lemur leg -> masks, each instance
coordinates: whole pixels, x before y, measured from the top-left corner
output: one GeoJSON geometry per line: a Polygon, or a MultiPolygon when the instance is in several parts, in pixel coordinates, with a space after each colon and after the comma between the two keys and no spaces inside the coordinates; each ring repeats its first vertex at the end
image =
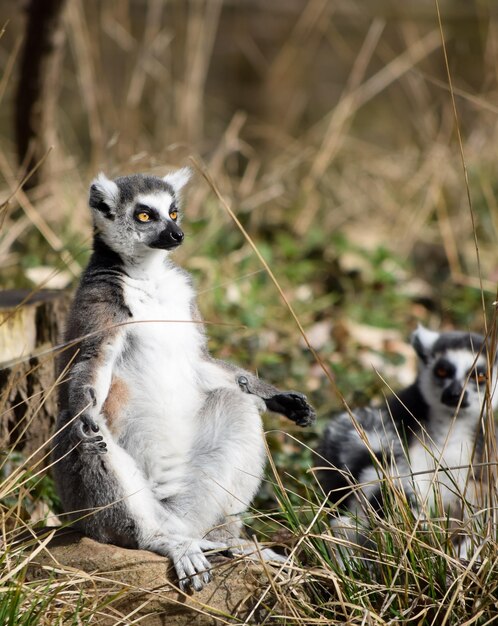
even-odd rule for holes
{"type": "MultiPolygon", "coordinates": [[[[190,520],[194,534],[207,537],[228,546],[233,553],[252,555],[255,559],[261,557],[269,560],[286,561],[282,557],[266,547],[258,551],[254,543],[241,538],[242,524],[238,515],[247,510],[261,483],[266,457],[266,451],[260,413],[264,408],[263,402],[255,396],[246,394],[235,388],[219,388],[210,392],[198,416],[198,433],[193,443],[189,466],[191,470],[188,483],[183,491],[173,498],[163,499],[164,504],[176,507],[190,520]]],[[[162,497],[159,484],[155,490],[156,497],[162,497]]]]}
{"type": "MultiPolygon", "coordinates": [[[[260,485],[266,458],[263,429],[260,415],[263,405],[260,399],[243,393],[234,386],[233,388],[218,388],[206,394],[206,399],[197,416],[196,433],[192,443],[187,462],[189,470],[184,489],[173,497],[162,498],[162,485],[156,484],[154,490],[156,497],[164,502],[171,503],[183,512],[197,532],[201,533],[214,527],[228,516],[234,516],[247,509],[260,485]]],[[[168,485],[163,485],[166,493],[168,485]]]]}
{"type": "MultiPolygon", "coordinates": [[[[98,541],[130,548],[146,549],[171,558],[183,590],[191,585],[197,591],[211,579],[209,562],[202,551],[225,549],[227,545],[191,535],[191,525],[179,517],[174,510],[161,504],[154,496],[147,480],[129,454],[116,443],[103,423],[100,428],[90,416],[83,415],[58,433],[53,454],[56,461],[54,472],[65,510],[77,529],[98,541]]],[[[64,415],[58,420],[61,425],[70,421],[69,415],[64,415]]]]}
{"type": "Polygon", "coordinates": [[[120,485],[113,473],[109,472],[109,458],[107,444],[92,418],[85,414],[73,420],[69,411],[63,411],[57,420],[57,432],[52,453],[54,464],[53,472],[65,513],[63,519],[67,517],[80,530],[99,541],[112,543],[119,539],[119,543],[127,547],[135,547],[133,521],[126,513],[126,508],[121,499],[120,485]],[[114,502],[113,506],[105,507],[114,502]]]}
{"type": "Polygon", "coordinates": [[[261,558],[266,561],[282,563],[288,563],[289,559],[285,556],[281,555],[270,548],[259,546],[255,542],[243,537],[243,523],[239,516],[232,516],[226,518],[216,527],[211,530],[206,536],[208,539],[226,544],[229,550],[232,555],[241,555],[257,561],[261,558]]]}

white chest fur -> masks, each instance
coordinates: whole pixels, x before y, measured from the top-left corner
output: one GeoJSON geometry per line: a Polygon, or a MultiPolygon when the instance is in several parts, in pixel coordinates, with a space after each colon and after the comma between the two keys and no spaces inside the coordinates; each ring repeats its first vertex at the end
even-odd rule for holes
{"type": "Polygon", "coordinates": [[[146,399],[146,394],[150,394],[154,397],[159,393],[174,391],[168,399],[169,404],[176,402],[175,398],[182,397],[182,403],[189,399],[180,391],[195,383],[196,369],[203,340],[201,330],[192,317],[193,290],[183,274],[175,268],[165,268],[159,276],[139,280],[128,279],[124,289],[125,301],[132,314],[127,332],[130,351],[124,353],[123,363],[130,377],[130,384],[136,395],[146,399]]]}
{"type": "MultiPolygon", "coordinates": [[[[160,466],[163,473],[170,467],[175,474],[180,474],[190,451],[195,430],[195,418],[204,399],[197,383],[197,371],[203,340],[202,330],[192,317],[193,290],[183,273],[174,267],[161,267],[161,271],[152,276],[126,278],[124,289],[125,301],[133,316],[126,328],[126,337],[122,355],[116,364],[115,375],[124,380],[129,391],[129,400],[122,430],[122,445],[133,455],[148,477],[154,480],[154,474],[160,466]]],[[[175,476],[170,476],[171,485],[176,482],[175,476]]]]}
{"type": "Polygon", "coordinates": [[[192,319],[191,303],[194,295],[193,290],[183,274],[175,268],[166,268],[157,276],[137,279],[131,278],[126,280],[124,294],[126,303],[132,314],[131,326],[128,331],[131,337],[136,337],[143,341],[151,342],[157,347],[161,346],[161,353],[166,356],[186,352],[188,348],[195,348],[195,344],[199,342],[199,331],[192,319]]]}
{"type": "Polygon", "coordinates": [[[434,484],[438,486],[443,506],[447,507],[460,496],[465,493],[467,481],[472,474],[473,450],[474,452],[476,426],[475,419],[467,419],[463,416],[458,415],[456,419],[443,418],[444,422],[439,425],[435,419],[432,431],[424,434],[410,446],[410,457],[411,469],[413,473],[414,485],[422,501],[427,501],[429,506],[433,506],[436,491],[434,484]]]}

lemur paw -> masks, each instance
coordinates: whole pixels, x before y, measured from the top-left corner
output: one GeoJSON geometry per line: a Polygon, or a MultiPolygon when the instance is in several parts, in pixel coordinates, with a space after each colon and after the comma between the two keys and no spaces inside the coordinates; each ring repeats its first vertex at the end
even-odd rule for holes
{"type": "Polygon", "coordinates": [[[222,543],[205,540],[187,540],[176,543],[170,551],[178,577],[180,589],[184,591],[192,590],[199,591],[213,579],[210,571],[211,567],[209,562],[203,552],[207,550],[222,550],[226,552],[227,546],[222,543]]]}
{"type": "Polygon", "coordinates": [[[291,391],[289,392],[283,392],[275,395],[270,398],[265,400],[266,405],[269,410],[284,415],[299,426],[304,427],[313,424],[316,418],[315,411],[308,402],[306,396],[298,392],[291,391]]]}
{"type": "Polygon", "coordinates": [[[88,414],[83,414],[74,422],[72,430],[72,435],[78,445],[85,445],[85,452],[90,452],[96,454],[105,454],[107,451],[107,446],[102,436],[97,434],[100,430],[98,426],[93,419],[88,414]]]}

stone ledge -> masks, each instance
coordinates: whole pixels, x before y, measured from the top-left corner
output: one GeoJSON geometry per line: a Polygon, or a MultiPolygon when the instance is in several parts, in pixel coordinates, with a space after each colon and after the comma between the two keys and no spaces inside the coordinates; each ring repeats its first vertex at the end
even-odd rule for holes
{"type": "Polygon", "coordinates": [[[60,530],[45,548],[30,563],[27,574],[27,580],[46,579],[52,575],[59,577],[74,575],[79,587],[87,586],[102,595],[102,599],[115,595],[106,610],[108,617],[100,617],[95,623],[106,625],[126,624],[125,616],[135,610],[134,619],[143,616],[139,623],[143,626],[203,626],[244,622],[264,593],[264,600],[247,623],[260,624],[273,608],[281,615],[285,614],[271,590],[277,580],[270,581],[279,570],[247,559],[230,559],[219,556],[210,558],[213,565],[213,581],[201,591],[188,595],[178,590],[174,572],[169,559],[147,551],[126,549],[96,542],[75,531],[60,530]]]}

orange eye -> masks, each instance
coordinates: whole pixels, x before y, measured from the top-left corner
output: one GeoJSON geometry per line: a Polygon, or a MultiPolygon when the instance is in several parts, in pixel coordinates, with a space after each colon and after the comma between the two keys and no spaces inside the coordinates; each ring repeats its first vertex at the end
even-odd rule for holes
{"type": "Polygon", "coordinates": [[[147,222],[151,220],[150,215],[146,212],[143,211],[136,214],[136,218],[141,222],[147,222]]]}
{"type": "Polygon", "coordinates": [[[446,368],[442,367],[438,367],[435,371],[436,376],[439,378],[444,378],[448,377],[448,371],[446,368]]]}
{"type": "Polygon", "coordinates": [[[172,220],[175,221],[177,220],[178,216],[178,212],[176,211],[171,211],[169,215],[172,220]]]}
{"type": "Polygon", "coordinates": [[[487,378],[487,377],[486,373],[481,371],[476,373],[476,380],[478,384],[483,384],[486,382],[487,378]]]}

